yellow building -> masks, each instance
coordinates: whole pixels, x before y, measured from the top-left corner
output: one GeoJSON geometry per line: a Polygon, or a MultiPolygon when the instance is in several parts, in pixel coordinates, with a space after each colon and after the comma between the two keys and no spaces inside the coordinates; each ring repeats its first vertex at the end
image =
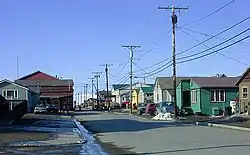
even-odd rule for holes
{"type": "Polygon", "coordinates": [[[138,89],[134,89],[132,95],[132,104],[134,105],[135,104],[137,108],[138,104],[138,98],[139,90],[138,89]]]}

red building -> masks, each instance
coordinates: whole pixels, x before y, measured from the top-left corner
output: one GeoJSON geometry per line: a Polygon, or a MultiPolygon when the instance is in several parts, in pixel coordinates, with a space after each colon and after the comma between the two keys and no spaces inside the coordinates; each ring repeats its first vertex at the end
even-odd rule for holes
{"type": "Polygon", "coordinates": [[[45,103],[50,103],[55,104],[61,107],[61,109],[63,105],[69,105],[70,110],[71,109],[73,108],[73,96],[74,90],[73,88],[74,84],[72,79],[60,79],[56,77],[47,74],[40,71],[38,71],[31,74],[25,76],[15,81],[17,83],[21,85],[25,86],[30,89],[32,95],[29,99],[33,101],[33,106],[34,108],[36,104],[42,103],[47,104],[45,103]]]}

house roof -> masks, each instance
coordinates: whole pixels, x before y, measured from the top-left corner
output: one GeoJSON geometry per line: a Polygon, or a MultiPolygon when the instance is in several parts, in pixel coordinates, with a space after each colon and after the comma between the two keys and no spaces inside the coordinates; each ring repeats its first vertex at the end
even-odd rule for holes
{"type": "MultiPolygon", "coordinates": [[[[99,91],[99,95],[107,95],[107,91],[103,90],[104,91],[99,91]]],[[[108,91],[109,94],[111,94],[111,91],[108,91]]]]}
{"type": "MultiPolygon", "coordinates": [[[[38,75],[42,76],[40,75],[42,75],[44,79],[43,80],[57,80],[59,79],[55,77],[47,74],[43,72],[39,71],[35,71],[37,72],[32,73],[18,79],[19,80],[27,80],[38,75]]],[[[37,79],[39,77],[36,77],[36,81],[37,80],[41,80],[43,79],[37,79]]]]}
{"type": "Polygon", "coordinates": [[[240,78],[238,77],[192,77],[191,80],[195,82],[195,83],[201,87],[235,87],[235,85],[236,81],[240,78]]]}
{"type": "Polygon", "coordinates": [[[1,80],[0,83],[4,83],[5,82],[15,85],[24,89],[29,90],[28,88],[20,84],[14,82],[7,79],[3,79],[5,80],[1,80]]]}
{"type": "Polygon", "coordinates": [[[239,86],[238,85],[244,80],[242,79],[246,79],[245,78],[248,74],[250,71],[250,65],[244,72],[242,76],[237,80],[239,81],[236,81],[235,85],[239,86]]]}
{"type": "Polygon", "coordinates": [[[121,88],[129,86],[129,84],[114,84],[112,85],[115,91],[116,90],[121,88]]]}
{"type": "Polygon", "coordinates": [[[153,89],[155,88],[152,87],[141,87],[142,92],[145,93],[153,93],[153,89]]]}
{"type": "Polygon", "coordinates": [[[56,79],[58,80],[16,80],[15,83],[17,83],[21,85],[28,86],[37,86],[39,84],[41,86],[69,86],[67,85],[73,86],[74,84],[73,85],[73,80],[69,79],[69,80],[64,79],[66,80],[62,80],[56,79]]]}
{"type": "Polygon", "coordinates": [[[154,85],[156,84],[145,84],[151,86],[152,87],[156,86],[154,85]]]}
{"type": "MultiPolygon", "coordinates": [[[[171,77],[157,77],[156,80],[157,83],[157,80],[161,89],[173,89],[173,78],[171,77]]],[[[178,77],[176,78],[176,82],[177,86],[179,84],[181,80],[188,79],[190,79],[190,77],[178,77]]]]}

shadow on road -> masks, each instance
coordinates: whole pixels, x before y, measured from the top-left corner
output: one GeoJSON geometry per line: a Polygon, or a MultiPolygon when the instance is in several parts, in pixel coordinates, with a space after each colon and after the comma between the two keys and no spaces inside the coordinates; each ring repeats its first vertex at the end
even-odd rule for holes
{"type": "Polygon", "coordinates": [[[174,150],[159,151],[155,152],[139,153],[134,154],[137,155],[150,155],[164,153],[170,153],[185,152],[191,151],[206,150],[216,149],[225,148],[229,148],[244,147],[249,147],[250,145],[250,144],[244,144],[246,145],[240,144],[236,144],[232,145],[228,145],[214,146],[201,147],[195,148],[180,149],[174,150]]]}
{"type": "Polygon", "coordinates": [[[152,129],[167,127],[185,127],[193,125],[193,124],[178,122],[144,122],[135,120],[127,119],[108,119],[106,120],[94,120],[90,121],[82,122],[82,125],[88,129],[90,131],[94,133],[98,133],[117,132],[131,132],[147,130],[152,129]]]}

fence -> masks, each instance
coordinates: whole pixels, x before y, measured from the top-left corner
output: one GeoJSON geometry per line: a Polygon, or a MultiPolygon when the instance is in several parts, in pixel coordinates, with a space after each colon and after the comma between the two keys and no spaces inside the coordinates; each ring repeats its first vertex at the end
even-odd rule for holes
{"type": "Polygon", "coordinates": [[[0,103],[0,120],[16,120],[22,118],[27,112],[27,101],[25,100],[5,100],[0,103]]]}

